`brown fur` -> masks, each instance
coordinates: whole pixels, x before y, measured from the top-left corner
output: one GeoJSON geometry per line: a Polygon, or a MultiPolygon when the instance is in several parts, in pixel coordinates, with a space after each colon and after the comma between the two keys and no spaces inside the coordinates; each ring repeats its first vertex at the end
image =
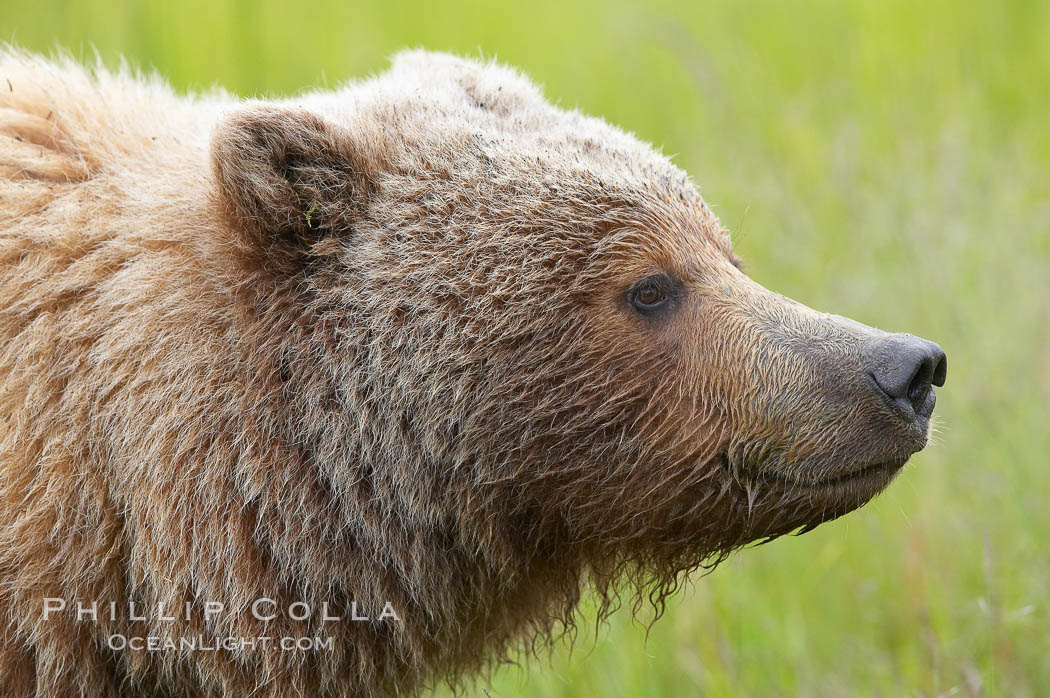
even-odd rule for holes
{"type": "Polygon", "coordinates": [[[901,463],[926,437],[903,433],[880,403],[857,397],[860,344],[873,330],[804,308],[757,286],[735,267],[728,239],[685,175],[646,145],[600,121],[550,106],[530,83],[512,70],[434,54],[404,53],[387,74],[343,89],[279,102],[242,102],[222,94],[179,98],[160,82],[8,53],[0,61],[0,618],[5,627],[0,657],[6,696],[218,695],[408,695],[436,679],[453,681],[519,645],[572,624],[578,598],[590,584],[611,609],[616,588],[631,588],[660,602],[687,572],[747,542],[817,524],[861,505],[885,486],[895,469],[838,483],[831,478],[872,462],[901,463]],[[215,600],[240,611],[261,597],[344,607],[353,598],[374,612],[389,600],[401,621],[325,624],[279,620],[267,627],[242,613],[169,622],[129,620],[126,605],[215,600]],[[102,639],[116,633],[164,635],[332,635],[334,651],[111,651],[102,639]],[[624,305],[624,291],[657,269],[683,280],[683,295],[667,321],[640,318],[624,305]],[[81,622],[68,613],[42,619],[43,597],[119,602],[121,617],[81,622]]]}

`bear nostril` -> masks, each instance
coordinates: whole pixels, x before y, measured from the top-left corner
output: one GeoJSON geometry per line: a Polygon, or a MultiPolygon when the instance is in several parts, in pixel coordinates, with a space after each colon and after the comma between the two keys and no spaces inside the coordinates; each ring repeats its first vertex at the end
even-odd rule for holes
{"type": "Polygon", "coordinates": [[[878,387],[912,418],[929,416],[932,406],[927,404],[933,387],[943,385],[946,377],[946,358],[942,349],[934,343],[909,335],[887,335],[874,340],[870,348],[871,364],[870,374],[878,387]]]}
{"type": "Polygon", "coordinates": [[[941,387],[945,384],[946,378],[946,364],[947,366],[946,356],[943,351],[938,346],[939,358],[933,371],[932,384],[937,387],[941,387]]]}
{"type": "Polygon", "coordinates": [[[932,366],[930,360],[924,360],[919,366],[909,384],[907,394],[910,402],[915,412],[919,412],[925,402],[928,395],[932,387],[932,366]]]}
{"type": "Polygon", "coordinates": [[[946,358],[943,352],[938,347],[936,351],[932,351],[923,359],[909,385],[908,392],[908,398],[915,412],[919,413],[923,407],[933,386],[943,386],[946,375],[946,358]]]}

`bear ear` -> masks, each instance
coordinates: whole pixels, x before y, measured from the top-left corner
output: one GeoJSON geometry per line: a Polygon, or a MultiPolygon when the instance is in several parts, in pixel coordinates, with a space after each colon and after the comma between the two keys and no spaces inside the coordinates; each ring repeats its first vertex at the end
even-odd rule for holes
{"type": "Polygon", "coordinates": [[[372,189],[371,162],[355,144],[348,130],[329,123],[319,115],[302,109],[275,107],[250,107],[231,113],[221,122],[213,136],[211,148],[212,166],[228,211],[251,245],[270,251],[277,245],[302,251],[319,238],[349,229],[357,215],[365,205],[372,189]]]}

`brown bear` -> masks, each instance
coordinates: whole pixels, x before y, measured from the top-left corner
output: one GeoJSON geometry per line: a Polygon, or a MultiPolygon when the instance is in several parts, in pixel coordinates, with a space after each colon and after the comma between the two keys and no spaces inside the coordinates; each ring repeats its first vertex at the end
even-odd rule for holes
{"type": "Polygon", "coordinates": [[[501,66],[425,52],[403,53],[377,78],[284,101],[239,100],[222,93],[182,98],[156,79],[82,68],[9,51],[0,60],[0,664],[4,696],[409,696],[434,683],[459,679],[572,623],[582,594],[593,589],[607,614],[621,590],[660,602],[689,570],[715,563],[742,544],[813,527],[865,504],[925,445],[937,387],[945,380],[945,354],[933,343],[817,312],[762,288],[741,271],[727,236],[686,175],[647,145],[599,120],[554,107],[519,73],[501,66]]]}

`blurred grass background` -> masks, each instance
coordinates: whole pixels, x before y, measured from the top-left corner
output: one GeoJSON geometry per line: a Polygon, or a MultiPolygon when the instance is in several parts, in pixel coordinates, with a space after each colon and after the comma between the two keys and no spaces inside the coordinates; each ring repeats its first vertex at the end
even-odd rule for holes
{"type": "Polygon", "coordinates": [[[242,94],[284,93],[382,70],[393,51],[409,45],[498,58],[527,70],[558,103],[607,118],[665,149],[699,182],[758,281],[802,302],[890,330],[910,331],[940,342],[949,356],[949,381],[939,396],[937,444],[915,459],[889,491],[863,510],[808,534],[742,552],[679,595],[649,634],[622,612],[595,638],[581,636],[575,651],[502,669],[468,693],[497,696],[1050,696],[1050,92],[1050,4],[1043,2],[858,1],[630,2],[616,0],[444,3],[286,3],[275,0],[184,0],[180,3],[7,1],[0,8],[0,38],[40,52],[61,47],[89,61],[95,50],[112,66],[121,59],[159,71],[181,89],[194,90],[217,84],[242,94]]]}

